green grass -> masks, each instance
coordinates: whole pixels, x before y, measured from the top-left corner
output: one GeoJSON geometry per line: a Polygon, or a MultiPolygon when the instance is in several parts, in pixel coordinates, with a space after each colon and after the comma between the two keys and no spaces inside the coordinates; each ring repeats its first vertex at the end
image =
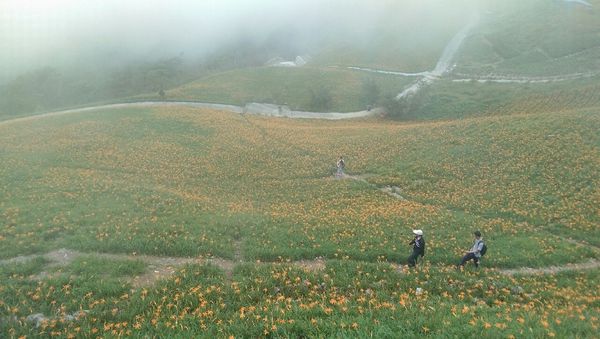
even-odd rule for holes
{"type": "Polygon", "coordinates": [[[598,257],[598,186],[600,112],[596,109],[495,116],[449,121],[402,123],[378,120],[328,121],[276,119],[196,109],[163,107],[101,110],[1,126],[0,177],[0,257],[5,258],[29,254],[40,254],[63,247],[80,251],[190,257],[218,257],[244,260],[228,273],[214,266],[192,265],[156,285],[133,289],[127,278],[142,274],[147,267],[141,262],[83,256],[38,283],[29,278],[45,269],[46,262],[41,258],[22,264],[0,264],[0,333],[9,336],[29,335],[178,336],[212,335],[285,336],[417,336],[425,334],[456,336],[568,336],[593,337],[598,325],[598,269],[544,276],[507,277],[496,270],[526,266],[539,267],[587,261],[598,257]],[[480,228],[490,248],[480,270],[457,271],[452,267],[471,244],[471,233],[480,228]],[[428,250],[419,271],[398,272],[390,263],[404,263],[410,252],[410,229],[424,229],[428,250]],[[36,330],[25,317],[39,312],[56,319],[86,309],[88,315],[70,322],[52,321],[36,330]],[[333,163],[343,153],[350,174],[368,174],[365,181],[333,180],[333,163]],[[325,257],[324,271],[304,270],[295,265],[271,263],[325,257]],[[377,189],[386,185],[399,186],[405,201],[390,197],[377,189]],[[426,294],[415,296],[415,287],[422,287],[426,294]]]}
{"type": "Polygon", "coordinates": [[[83,256],[75,259],[70,265],[66,267],[65,271],[70,272],[76,275],[92,276],[100,274],[105,276],[118,277],[135,276],[143,274],[146,270],[146,264],[140,260],[129,260],[109,258],[100,258],[92,256],[83,256]]]}
{"type": "Polygon", "coordinates": [[[41,272],[43,268],[48,262],[47,260],[42,257],[34,257],[33,259],[22,262],[11,263],[0,266],[0,275],[4,278],[13,278],[13,279],[17,277],[22,278],[30,276],[41,272]]]}
{"type": "MultiPolygon", "coordinates": [[[[60,281],[45,281],[38,285],[8,286],[15,297],[38,296],[38,302],[24,301],[16,315],[34,310],[59,316],[81,309],[87,310],[87,315],[73,322],[49,322],[36,331],[62,336],[87,334],[111,336],[126,335],[150,335],[174,337],[214,336],[285,337],[312,336],[336,336],[419,337],[425,335],[459,337],[471,335],[500,337],[521,336],[593,337],[596,331],[598,311],[597,296],[598,270],[585,273],[563,273],[553,276],[509,278],[496,273],[466,272],[428,267],[414,273],[400,274],[386,264],[331,261],[323,272],[309,272],[286,265],[240,265],[229,282],[216,267],[195,265],[183,268],[172,278],[152,288],[132,292],[116,290],[108,294],[85,294],[74,286],[86,283],[78,280],[60,281]],[[417,287],[422,288],[423,294],[414,294],[417,287]]],[[[29,325],[25,324],[10,327],[4,324],[2,329],[14,335],[31,334],[29,325]]]]}
{"type": "Polygon", "coordinates": [[[447,44],[452,38],[466,23],[468,19],[468,14],[447,13],[442,20],[435,20],[433,13],[427,20],[416,25],[409,20],[398,20],[395,13],[389,12],[390,18],[379,20],[377,27],[368,33],[369,37],[362,41],[360,36],[354,36],[353,40],[343,41],[332,38],[325,48],[312,57],[311,64],[319,66],[339,66],[343,67],[352,66],[394,71],[413,72],[421,72],[433,69],[447,44]]]}
{"type": "MultiPolygon", "coordinates": [[[[598,113],[591,112],[499,117],[452,122],[408,125],[371,122],[304,122],[240,116],[179,108],[107,110],[85,115],[57,117],[33,122],[24,129],[12,128],[2,153],[3,224],[2,240],[15,246],[2,246],[2,257],[42,252],[62,247],[91,251],[184,256],[215,255],[232,259],[236,241],[241,239],[247,259],[273,260],[281,256],[294,259],[319,257],[375,260],[381,256],[394,261],[403,261],[405,245],[387,239],[402,239],[410,228],[429,228],[433,263],[452,262],[468,242],[441,243],[444,238],[457,239],[479,227],[488,232],[487,237],[499,239],[502,248],[510,248],[510,239],[502,240],[507,229],[552,231],[551,235],[593,231],[597,220],[593,188],[597,181],[598,113]],[[349,156],[350,172],[372,174],[367,183],[329,180],[333,162],[339,153],[349,156]],[[392,184],[401,187],[409,202],[396,201],[372,187],[392,184]]],[[[517,256],[490,259],[495,267],[515,267],[526,261],[539,265],[589,258],[593,252],[568,246],[559,238],[550,237],[544,248],[556,249],[550,257],[532,258],[520,251],[517,256]]],[[[585,238],[598,246],[598,236],[592,232],[585,238]]],[[[525,242],[536,248],[543,242],[539,239],[525,242]]]]}
{"type": "Polygon", "coordinates": [[[364,110],[370,103],[364,91],[365,82],[372,80],[378,88],[382,96],[389,93],[396,94],[414,79],[389,75],[375,74],[327,67],[321,68],[304,67],[300,68],[260,67],[254,68],[242,69],[215,74],[183,86],[167,91],[167,98],[171,100],[186,100],[243,105],[254,102],[264,103],[287,104],[291,109],[300,110],[317,110],[312,106],[311,97],[311,91],[329,91],[331,99],[331,105],[325,110],[343,112],[364,110]]]}
{"type": "Polygon", "coordinates": [[[422,120],[466,118],[480,116],[539,113],[547,113],[571,110],[578,110],[578,111],[600,107],[600,77],[593,77],[558,82],[525,84],[481,83],[476,81],[464,82],[455,82],[450,79],[440,80],[425,88],[413,98],[418,102],[413,110],[406,115],[405,119],[422,120]]]}
{"type": "Polygon", "coordinates": [[[503,4],[497,3],[488,6],[488,11],[483,15],[480,27],[466,42],[460,54],[456,71],[460,73],[485,75],[492,74],[547,76],[582,72],[597,71],[600,67],[600,37],[597,33],[600,29],[600,17],[597,11],[586,9],[581,6],[570,6],[562,1],[538,1],[518,2],[510,1],[503,4]]]}

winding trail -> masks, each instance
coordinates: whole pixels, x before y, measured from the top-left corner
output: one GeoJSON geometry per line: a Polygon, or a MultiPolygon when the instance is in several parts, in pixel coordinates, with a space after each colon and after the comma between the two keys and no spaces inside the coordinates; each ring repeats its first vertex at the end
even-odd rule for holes
{"type": "Polygon", "coordinates": [[[297,119],[314,119],[337,120],[363,118],[377,115],[383,112],[382,108],[377,108],[354,112],[317,112],[295,111],[280,105],[257,103],[252,103],[243,107],[232,105],[185,101],[141,101],[135,102],[100,105],[57,111],[0,121],[0,126],[23,122],[29,122],[48,117],[53,117],[71,114],[82,113],[103,109],[122,108],[149,107],[186,107],[210,109],[232,112],[232,113],[245,114],[260,115],[276,117],[283,117],[297,119]]]}
{"type": "MultiPolygon", "coordinates": [[[[112,260],[139,260],[143,262],[147,265],[147,269],[144,274],[126,279],[131,283],[133,288],[138,288],[150,286],[162,279],[168,278],[173,275],[183,266],[189,264],[210,264],[219,267],[224,272],[228,280],[232,278],[234,266],[247,262],[243,259],[240,244],[237,240],[235,244],[234,260],[226,259],[218,257],[197,257],[193,258],[187,257],[181,257],[117,254],[93,252],[82,252],[63,248],[43,254],[36,254],[16,257],[9,259],[0,260],[0,265],[22,264],[39,257],[44,258],[47,262],[42,272],[29,277],[32,280],[41,280],[54,277],[63,273],[55,269],[57,268],[66,267],[76,259],[82,257],[91,257],[112,260]],[[47,271],[55,271],[50,273],[47,271]]],[[[293,265],[308,271],[320,271],[325,269],[325,260],[320,257],[313,260],[283,261],[264,262],[260,261],[253,262],[258,265],[263,264],[288,264],[293,265]]]]}
{"type": "MultiPolygon", "coordinates": [[[[56,268],[66,267],[77,258],[90,256],[112,260],[140,260],[147,265],[146,273],[125,279],[131,283],[133,289],[146,287],[154,285],[157,281],[171,277],[183,266],[189,264],[208,264],[216,266],[224,271],[227,280],[231,280],[235,266],[241,264],[250,262],[239,258],[240,254],[236,254],[235,260],[231,260],[217,257],[206,258],[202,257],[191,258],[179,257],[165,257],[145,255],[134,255],[91,252],[81,252],[62,248],[43,254],[21,256],[9,259],[0,260],[0,266],[12,264],[22,264],[36,258],[41,257],[48,261],[42,272],[28,278],[32,280],[41,280],[55,277],[64,273],[56,268]],[[54,272],[48,274],[49,270],[54,272]]],[[[498,269],[490,268],[491,271],[496,271],[502,274],[511,276],[518,275],[533,275],[554,274],[566,271],[590,270],[600,268],[600,261],[592,259],[587,262],[537,268],[524,267],[515,269],[498,269]]],[[[308,272],[322,272],[326,267],[327,259],[318,257],[312,260],[262,261],[252,262],[257,265],[292,265],[308,272]]],[[[389,262],[390,268],[403,275],[407,269],[405,265],[389,262]]],[[[352,260],[358,262],[366,262],[359,260],[352,260]]]]}
{"type": "Polygon", "coordinates": [[[600,268],[600,261],[591,258],[588,262],[580,263],[573,264],[571,263],[559,266],[553,266],[538,268],[534,268],[524,267],[516,269],[511,269],[499,270],[500,273],[507,275],[530,275],[553,274],[566,271],[588,270],[600,268]]]}
{"type": "Polygon", "coordinates": [[[410,73],[398,71],[390,71],[368,68],[352,66],[350,66],[346,68],[348,69],[362,71],[374,73],[392,75],[396,75],[410,77],[418,77],[430,75],[429,71],[418,72],[414,73],[410,73]]]}
{"type": "Polygon", "coordinates": [[[531,76],[501,75],[475,76],[470,76],[466,74],[455,74],[460,77],[451,81],[455,82],[471,82],[475,81],[481,83],[498,83],[511,84],[516,83],[520,84],[533,83],[552,83],[594,77],[600,75],[600,71],[593,72],[576,73],[552,76],[531,76]]]}
{"type": "Polygon", "coordinates": [[[472,15],[467,24],[455,34],[445,47],[433,70],[420,72],[412,72],[391,71],[352,66],[346,68],[349,69],[374,73],[405,76],[410,77],[419,77],[419,79],[396,96],[397,100],[409,97],[417,93],[422,88],[430,84],[452,70],[456,55],[462,44],[473,28],[478,25],[480,18],[478,13],[472,15]]]}
{"type": "Polygon", "coordinates": [[[345,173],[335,179],[348,179],[362,182],[377,190],[382,192],[390,196],[400,200],[406,201],[407,199],[401,195],[402,191],[400,187],[394,186],[389,186],[391,185],[381,187],[371,183],[366,180],[367,177],[372,176],[368,174],[364,175],[350,175],[345,173]]]}
{"type": "MultiPolygon", "coordinates": [[[[478,25],[480,18],[478,14],[474,14],[471,18],[469,22],[459,31],[455,35],[448,43],[442,53],[434,69],[430,71],[414,72],[409,72],[382,70],[355,66],[345,67],[348,69],[381,74],[395,75],[409,77],[418,77],[418,79],[396,96],[397,101],[414,95],[424,87],[429,85],[453,70],[455,58],[462,44],[472,30],[478,25]]],[[[453,74],[456,78],[451,81],[456,83],[467,82],[511,84],[538,84],[551,83],[595,77],[600,75],[600,71],[585,72],[568,74],[551,76],[530,76],[508,75],[472,75],[460,73],[453,74]]],[[[584,4],[584,1],[572,0],[571,2],[584,4]]]]}
{"type": "Polygon", "coordinates": [[[471,30],[478,24],[480,19],[479,14],[474,14],[466,25],[459,31],[455,35],[449,42],[444,49],[441,56],[436,65],[435,68],[396,96],[396,100],[399,100],[413,96],[424,87],[429,85],[445,74],[452,70],[455,57],[461,46],[471,30]]]}

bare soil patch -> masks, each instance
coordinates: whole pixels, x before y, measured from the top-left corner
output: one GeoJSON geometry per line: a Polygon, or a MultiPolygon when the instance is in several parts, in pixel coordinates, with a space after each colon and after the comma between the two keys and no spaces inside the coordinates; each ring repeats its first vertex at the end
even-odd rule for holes
{"type": "Polygon", "coordinates": [[[508,275],[527,275],[550,274],[554,274],[565,271],[581,270],[585,270],[596,269],[600,267],[600,260],[592,259],[587,262],[574,264],[569,264],[558,266],[552,266],[540,268],[533,268],[525,267],[514,269],[500,270],[501,273],[508,275]]]}

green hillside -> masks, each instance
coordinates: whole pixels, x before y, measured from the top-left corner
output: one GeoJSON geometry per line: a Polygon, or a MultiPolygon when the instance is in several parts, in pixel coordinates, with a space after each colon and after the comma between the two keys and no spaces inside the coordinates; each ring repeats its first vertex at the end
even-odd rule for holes
{"type": "Polygon", "coordinates": [[[473,332],[491,335],[593,336],[599,314],[597,298],[598,268],[578,273],[508,277],[501,269],[586,263],[597,257],[600,241],[597,226],[600,111],[596,110],[489,117],[456,121],[405,124],[379,120],[364,120],[339,122],[264,118],[185,108],[106,110],[0,124],[3,140],[0,156],[1,258],[33,254],[32,259],[0,264],[0,300],[5,318],[12,315],[22,322],[1,321],[0,334],[75,334],[187,336],[211,334],[266,336],[404,334],[411,336],[425,334],[463,336],[473,332]],[[472,230],[481,229],[490,248],[481,270],[456,271],[453,267],[470,243],[472,230]],[[425,262],[416,272],[401,268],[409,252],[410,229],[425,229],[427,242],[425,262]],[[67,322],[49,322],[37,329],[25,318],[38,312],[58,319],[84,309],[86,315],[67,322]],[[42,254],[62,248],[81,252],[80,258],[57,266],[42,254]],[[147,279],[161,260],[172,263],[175,274],[160,275],[164,280],[139,283],[137,279],[147,279]],[[341,153],[346,157],[347,171],[357,179],[334,180],[333,163],[341,153]],[[386,186],[396,186],[403,200],[381,192],[386,186]],[[175,266],[180,257],[196,257],[190,266],[175,266]],[[426,292],[415,296],[417,286],[426,292]]]}
{"type": "Polygon", "coordinates": [[[431,85],[426,87],[411,99],[411,110],[404,114],[405,119],[429,120],[434,119],[450,119],[481,116],[517,114],[546,113],[600,107],[600,76],[593,77],[544,83],[502,83],[471,81],[462,81],[458,82],[451,78],[440,80],[431,85]]]}
{"type": "Polygon", "coordinates": [[[597,1],[589,1],[595,6],[591,8],[562,1],[545,1],[537,0],[522,2],[509,1],[495,3],[486,7],[486,11],[482,16],[481,25],[466,42],[458,60],[456,72],[472,75],[503,74],[529,76],[547,76],[596,71],[600,70],[600,14],[596,8],[600,5],[597,1]]]}
{"type": "MultiPolygon", "coordinates": [[[[456,56],[456,65],[449,74],[422,91],[413,100],[403,118],[416,119],[442,119],[481,115],[563,110],[573,108],[595,107],[600,105],[597,86],[600,69],[600,18],[597,11],[560,1],[534,1],[528,2],[487,3],[480,7],[480,22],[469,35],[456,56]]],[[[385,98],[393,96],[415,81],[414,77],[388,75],[346,70],[346,66],[357,66],[383,70],[420,71],[433,69],[445,46],[455,33],[464,26],[465,18],[452,18],[449,22],[433,24],[415,34],[407,34],[411,29],[404,24],[393,24],[383,21],[378,38],[371,41],[333,42],[311,60],[310,67],[294,68],[277,68],[265,67],[241,69],[212,75],[166,92],[169,99],[194,100],[242,105],[249,102],[285,103],[298,110],[354,111],[363,109],[374,101],[384,104],[385,98]],[[313,105],[314,93],[322,93],[330,99],[326,108],[313,105]],[[378,90],[377,100],[369,100],[364,84],[371,81],[378,90]]]]}
{"type": "Polygon", "coordinates": [[[434,68],[448,41],[468,22],[470,13],[459,9],[442,13],[436,12],[430,13],[422,22],[415,22],[415,18],[397,18],[405,14],[393,6],[384,16],[370,23],[371,27],[367,28],[348,38],[342,39],[337,36],[326,37],[325,47],[316,52],[310,64],[321,66],[352,66],[385,70],[409,72],[421,72],[430,70],[434,68]]]}
{"type": "MultiPolygon", "coordinates": [[[[249,40],[224,48],[199,64],[183,62],[183,57],[124,68],[102,77],[83,79],[50,68],[24,75],[0,89],[0,338],[225,338],[473,338],[597,338],[600,321],[600,0],[589,0],[592,7],[563,1],[474,1],[481,17],[478,26],[468,34],[447,72],[421,78],[354,70],[350,66],[410,72],[433,70],[448,43],[471,15],[471,10],[450,9],[429,13],[423,21],[389,10],[373,25],[366,10],[364,23],[338,32],[328,28],[311,45],[309,64],[301,67],[267,67],[261,61],[274,50],[290,51],[286,30],[262,45],[249,40]],[[353,112],[377,105],[387,109],[388,116],[333,120],[279,118],[189,107],[176,103],[138,103],[145,100],[202,102],[243,106],[252,102],[286,105],[291,109],[319,112],[353,112]],[[478,229],[489,248],[478,266],[456,267],[478,229]],[[415,268],[407,266],[414,229],[423,229],[427,249],[415,268]],[[53,109],[99,102],[135,103],[34,116],[53,109]],[[422,85],[414,94],[394,101],[396,95],[413,84],[422,85]],[[346,174],[336,177],[336,160],[343,155],[346,174]]],[[[428,7],[413,0],[401,3],[415,9],[428,7]]],[[[397,1],[385,0],[380,6],[398,7],[397,1]]]]}
{"type": "Polygon", "coordinates": [[[166,92],[166,97],[175,100],[188,100],[243,105],[253,102],[285,104],[296,110],[355,111],[364,110],[369,104],[373,105],[385,94],[392,93],[408,84],[411,79],[389,75],[371,74],[355,71],[332,68],[305,68],[259,67],[232,71],[213,75],[171,90],[166,92]],[[327,107],[315,106],[314,97],[324,93],[329,100],[327,107]]]}

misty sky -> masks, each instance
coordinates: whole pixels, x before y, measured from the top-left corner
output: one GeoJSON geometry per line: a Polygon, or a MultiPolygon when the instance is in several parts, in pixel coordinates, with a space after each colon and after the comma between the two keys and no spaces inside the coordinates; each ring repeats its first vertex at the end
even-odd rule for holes
{"type": "Polygon", "coordinates": [[[360,28],[379,20],[402,20],[418,24],[425,18],[432,15],[443,17],[445,11],[458,3],[465,4],[467,0],[448,1],[444,0],[262,0],[173,0],[167,1],[145,0],[0,0],[0,81],[37,67],[48,66],[67,67],[71,65],[90,65],[101,62],[106,66],[128,60],[170,57],[184,53],[186,57],[203,56],[242,34],[259,40],[275,30],[287,29],[292,31],[301,32],[300,36],[308,37],[317,35],[328,26],[338,26],[352,34],[362,32],[360,28]],[[397,9],[395,13],[389,13],[389,4],[394,4],[397,9]]]}

